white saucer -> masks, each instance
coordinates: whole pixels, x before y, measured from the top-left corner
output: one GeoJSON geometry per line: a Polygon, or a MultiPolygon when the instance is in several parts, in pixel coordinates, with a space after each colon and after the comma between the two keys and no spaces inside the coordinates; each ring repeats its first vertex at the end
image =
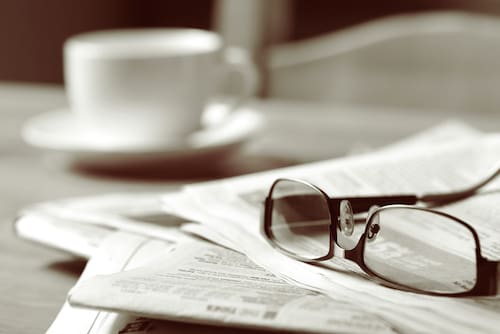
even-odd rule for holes
{"type": "Polygon", "coordinates": [[[97,142],[78,122],[74,113],[67,109],[49,111],[33,117],[26,122],[22,130],[22,137],[29,144],[42,149],[67,154],[76,162],[94,166],[117,166],[123,164],[131,164],[136,165],[146,162],[153,162],[161,160],[178,160],[195,158],[209,154],[222,154],[230,151],[243,143],[260,128],[262,118],[257,112],[249,108],[240,108],[222,117],[219,106],[215,105],[208,108],[203,117],[205,126],[201,129],[182,139],[171,142],[148,144],[140,146],[128,147],[119,142],[97,142]]]}

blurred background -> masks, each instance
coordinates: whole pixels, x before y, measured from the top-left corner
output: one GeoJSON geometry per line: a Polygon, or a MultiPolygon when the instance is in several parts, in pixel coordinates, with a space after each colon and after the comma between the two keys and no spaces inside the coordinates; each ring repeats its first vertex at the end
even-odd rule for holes
{"type": "Polygon", "coordinates": [[[31,0],[1,0],[0,5],[0,81],[12,81],[62,83],[62,46],[65,39],[74,34],[94,30],[129,27],[191,27],[216,30],[223,30],[230,43],[241,44],[254,48],[256,52],[272,44],[301,40],[345,28],[374,19],[396,14],[434,11],[439,10],[453,10],[494,15],[500,15],[500,0],[413,0],[409,1],[393,0],[366,1],[358,0],[215,0],[105,0],[80,0],[76,1],[58,0],[35,1],[31,0]]]}

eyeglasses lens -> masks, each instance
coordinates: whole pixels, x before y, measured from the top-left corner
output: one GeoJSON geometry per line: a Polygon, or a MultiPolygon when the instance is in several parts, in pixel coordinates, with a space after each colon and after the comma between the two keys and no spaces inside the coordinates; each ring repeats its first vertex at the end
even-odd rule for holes
{"type": "Polygon", "coordinates": [[[270,229],[275,243],[281,248],[288,252],[306,259],[313,260],[327,255],[329,251],[330,239],[330,221],[331,223],[328,201],[324,195],[313,187],[303,183],[289,180],[280,180],[274,186],[271,197],[272,201],[272,208],[270,229]]]}
{"type": "Polygon", "coordinates": [[[477,278],[476,267],[476,243],[472,232],[463,225],[448,217],[435,213],[419,209],[405,208],[387,208],[379,211],[373,215],[368,223],[364,251],[364,260],[367,267],[377,275],[400,285],[429,292],[440,293],[458,293],[468,291],[474,287],[477,278]]]}

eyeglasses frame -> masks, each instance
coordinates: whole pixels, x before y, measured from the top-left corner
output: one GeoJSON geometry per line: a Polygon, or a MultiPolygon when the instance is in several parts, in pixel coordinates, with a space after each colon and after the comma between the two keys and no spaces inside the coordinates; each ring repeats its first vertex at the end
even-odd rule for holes
{"type": "Polygon", "coordinates": [[[372,277],[380,284],[405,291],[429,295],[453,297],[485,296],[496,295],[498,291],[498,274],[500,262],[489,260],[482,256],[481,248],[478,233],[471,225],[456,217],[441,211],[418,206],[419,197],[415,195],[366,196],[337,198],[331,197],[323,190],[310,182],[301,179],[287,178],[278,178],[273,183],[264,202],[261,229],[269,244],[282,253],[296,260],[307,263],[319,263],[333,258],[335,245],[341,247],[338,242],[337,233],[340,229],[340,201],[347,201],[351,204],[354,213],[359,212],[368,212],[371,207],[378,206],[375,210],[371,211],[366,219],[364,231],[354,248],[349,250],[344,250],[344,258],[356,263],[361,269],[372,277]],[[434,292],[406,286],[381,276],[370,269],[366,264],[364,259],[365,241],[373,219],[380,211],[401,208],[426,211],[452,220],[464,227],[472,234],[475,243],[476,269],[476,281],[473,287],[469,290],[461,292],[434,292]],[[275,239],[271,229],[273,205],[272,195],[277,184],[282,181],[297,182],[312,188],[319,194],[323,196],[328,206],[330,218],[329,233],[329,249],[326,255],[312,259],[304,258],[281,247],[275,239]]]}

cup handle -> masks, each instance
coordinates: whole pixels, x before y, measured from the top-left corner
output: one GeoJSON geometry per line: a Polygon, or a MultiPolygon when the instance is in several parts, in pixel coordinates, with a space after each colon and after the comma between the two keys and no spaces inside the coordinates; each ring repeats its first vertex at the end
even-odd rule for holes
{"type": "Polygon", "coordinates": [[[217,103],[210,108],[210,112],[204,117],[203,123],[206,125],[217,123],[225,118],[230,113],[235,110],[247,100],[256,94],[258,88],[260,83],[260,77],[256,65],[252,60],[248,52],[242,48],[236,47],[229,47],[222,51],[222,76],[220,84],[222,86],[225,81],[231,76],[229,75],[236,73],[241,79],[241,90],[231,98],[224,96],[222,103],[217,103]]]}

